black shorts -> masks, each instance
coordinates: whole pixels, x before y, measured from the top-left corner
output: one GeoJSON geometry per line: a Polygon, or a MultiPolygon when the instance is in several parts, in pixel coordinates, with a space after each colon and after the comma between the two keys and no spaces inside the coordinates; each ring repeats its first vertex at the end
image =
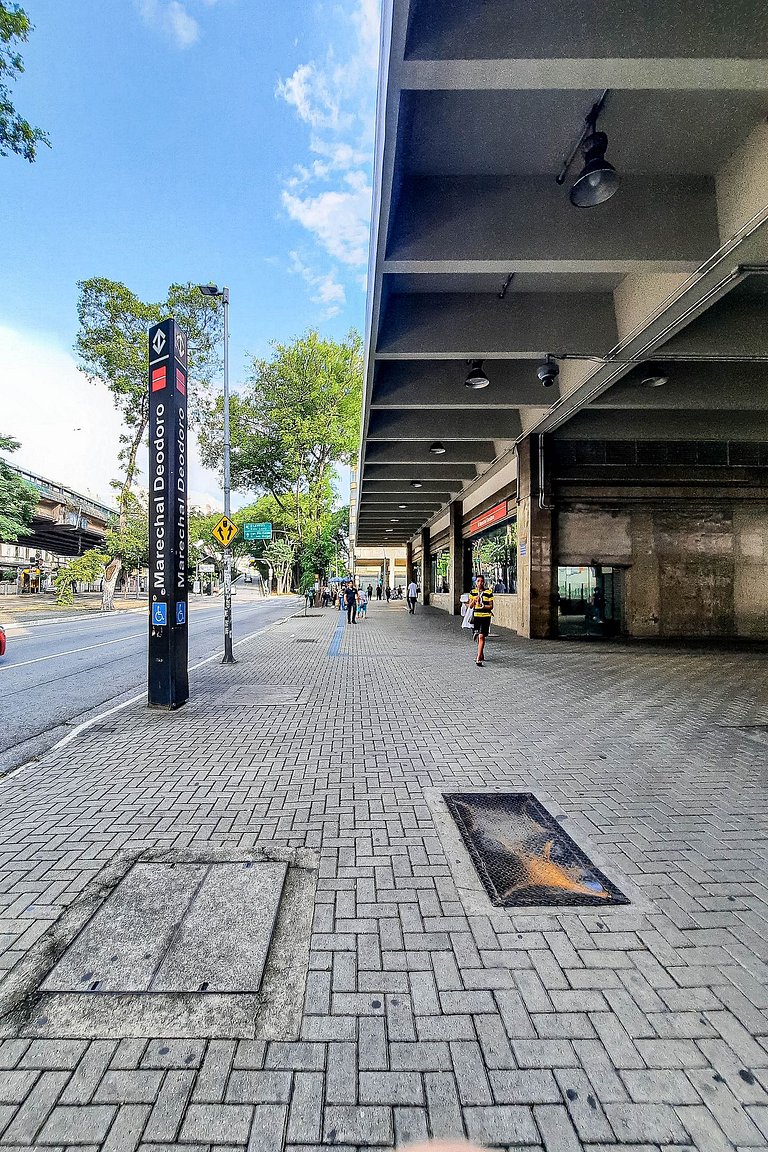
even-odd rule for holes
{"type": "Polygon", "coordinates": [[[487,637],[490,631],[491,619],[490,617],[484,617],[478,618],[474,615],[473,620],[473,628],[475,632],[487,637]]]}

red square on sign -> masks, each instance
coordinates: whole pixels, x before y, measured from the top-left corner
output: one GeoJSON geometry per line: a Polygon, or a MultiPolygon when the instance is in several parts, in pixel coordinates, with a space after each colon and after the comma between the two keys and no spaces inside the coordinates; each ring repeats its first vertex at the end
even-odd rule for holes
{"type": "Polygon", "coordinates": [[[163,389],[166,384],[166,366],[162,366],[152,370],[151,377],[151,391],[153,392],[163,389]]]}
{"type": "Polygon", "coordinates": [[[186,395],[186,378],[183,372],[177,368],[176,371],[176,388],[184,395],[186,395]]]}

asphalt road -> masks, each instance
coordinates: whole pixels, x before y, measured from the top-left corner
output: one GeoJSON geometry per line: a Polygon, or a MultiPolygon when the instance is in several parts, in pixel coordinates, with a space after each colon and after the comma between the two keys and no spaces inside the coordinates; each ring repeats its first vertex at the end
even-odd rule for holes
{"type": "MultiPolygon", "coordinates": [[[[146,690],[147,648],[147,623],[145,611],[87,618],[75,617],[59,623],[49,622],[7,626],[7,655],[0,660],[0,774],[43,754],[78,723],[146,690]]],[[[191,600],[189,619],[189,666],[222,650],[222,602],[191,600]]],[[[233,600],[235,642],[296,611],[297,600],[275,599],[267,600],[242,598],[233,600]]]]}

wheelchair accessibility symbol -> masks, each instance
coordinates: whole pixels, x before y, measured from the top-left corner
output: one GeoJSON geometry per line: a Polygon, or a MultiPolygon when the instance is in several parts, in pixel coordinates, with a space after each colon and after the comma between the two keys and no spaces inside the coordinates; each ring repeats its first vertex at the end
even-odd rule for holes
{"type": "Polygon", "coordinates": [[[152,623],[156,626],[163,626],[167,625],[167,605],[163,602],[157,602],[152,605],[152,623]]]}
{"type": "Polygon", "coordinates": [[[183,601],[176,604],[176,624],[184,624],[186,620],[186,605],[183,601]]]}

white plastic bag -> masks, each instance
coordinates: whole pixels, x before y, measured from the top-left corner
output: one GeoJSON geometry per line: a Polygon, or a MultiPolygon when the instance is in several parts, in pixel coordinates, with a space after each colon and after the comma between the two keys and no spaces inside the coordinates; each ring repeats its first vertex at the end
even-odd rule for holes
{"type": "Polygon", "coordinates": [[[474,610],[471,608],[467,608],[460,628],[472,630],[473,628],[473,624],[474,610]]]}

